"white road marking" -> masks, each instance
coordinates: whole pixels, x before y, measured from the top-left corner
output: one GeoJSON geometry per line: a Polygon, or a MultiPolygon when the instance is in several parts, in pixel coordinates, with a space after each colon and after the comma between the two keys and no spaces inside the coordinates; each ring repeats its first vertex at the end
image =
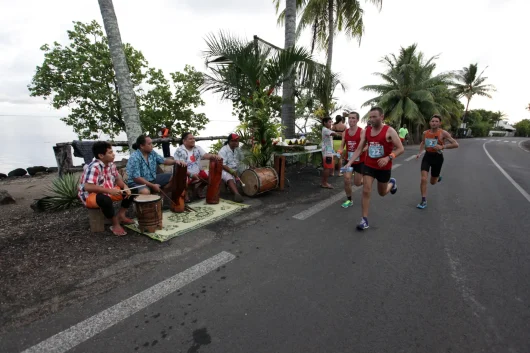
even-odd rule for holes
{"type": "Polygon", "coordinates": [[[509,143],[511,141],[504,141],[505,143],[509,143]]]}
{"type": "Polygon", "coordinates": [[[223,265],[235,259],[233,254],[224,251],[141,292],[61,332],[22,352],[23,353],[62,353],[71,349],[150,305],[223,265]]]}
{"type": "Polygon", "coordinates": [[[519,142],[518,145],[522,150],[526,152],[530,152],[530,150],[529,150],[522,146],[522,143],[526,141],[527,140],[523,140],[519,142]]]}
{"type": "Polygon", "coordinates": [[[483,144],[483,148],[486,154],[491,160],[494,164],[501,172],[512,184],[527,200],[529,203],[530,201],[530,195],[514,180],[513,179],[493,158],[489,153],[486,148],[486,146],[487,142],[483,144]]]}
{"type": "Polygon", "coordinates": [[[517,142],[515,141],[510,141],[515,144],[517,142]]]}
{"type": "MultiPolygon", "coordinates": [[[[409,157],[404,160],[407,161],[407,162],[411,160],[416,158],[417,155],[413,155],[409,157]]],[[[424,152],[423,151],[420,155],[421,158],[421,154],[422,156],[424,152]]]]}
{"type": "MultiPolygon", "coordinates": [[[[343,199],[345,196],[344,191],[342,191],[328,198],[297,214],[292,217],[299,220],[304,220],[308,218],[343,199]]],[[[362,189],[362,186],[358,187],[353,185],[352,193],[356,192],[357,190],[362,189]]],[[[392,170],[393,170],[401,166],[401,164],[395,164],[392,166],[392,170]]]]}

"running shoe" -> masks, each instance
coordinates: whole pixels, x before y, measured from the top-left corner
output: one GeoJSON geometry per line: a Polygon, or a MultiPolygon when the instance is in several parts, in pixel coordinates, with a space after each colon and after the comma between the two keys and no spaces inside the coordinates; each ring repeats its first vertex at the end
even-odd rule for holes
{"type": "Polygon", "coordinates": [[[425,209],[427,206],[427,202],[425,201],[423,201],[416,206],[419,209],[425,209]]]}
{"type": "Polygon", "coordinates": [[[353,206],[353,202],[350,200],[346,200],[341,206],[342,208],[346,208],[351,207],[353,206]]]}
{"type": "Polygon", "coordinates": [[[361,221],[357,226],[357,229],[360,230],[364,230],[369,228],[368,221],[363,217],[361,221]]]}
{"type": "Polygon", "coordinates": [[[440,175],[438,179],[438,183],[442,181],[442,176],[440,175]]]}
{"type": "Polygon", "coordinates": [[[395,178],[391,178],[390,181],[393,185],[393,186],[390,192],[392,193],[390,194],[395,194],[397,191],[397,183],[395,178]]]}

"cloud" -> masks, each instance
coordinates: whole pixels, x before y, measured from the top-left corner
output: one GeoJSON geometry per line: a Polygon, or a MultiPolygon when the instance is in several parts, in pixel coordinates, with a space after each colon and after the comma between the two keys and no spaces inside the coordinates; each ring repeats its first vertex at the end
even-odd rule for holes
{"type": "Polygon", "coordinates": [[[191,9],[194,13],[203,14],[207,14],[211,13],[218,14],[234,13],[257,14],[265,11],[272,14],[276,11],[271,1],[241,0],[222,1],[214,0],[181,0],[180,3],[191,9]]]}
{"type": "MultiPolygon", "coordinates": [[[[349,89],[345,92],[335,91],[342,104],[357,108],[362,115],[367,108],[360,109],[361,104],[372,97],[372,93],[360,91],[360,87],[379,82],[371,73],[384,70],[378,59],[385,55],[398,52],[399,48],[414,43],[428,56],[440,54],[437,67],[440,72],[458,69],[475,62],[482,68],[489,65],[486,74],[498,90],[492,100],[483,98],[472,99],[471,107],[505,111],[513,122],[529,115],[524,109],[529,99],[522,86],[530,80],[530,69],[525,65],[530,53],[524,42],[514,40],[516,34],[527,32],[525,18],[530,11],[530,3],[523,0],[509,0],[509,6],[502,0],[480,0],[432,2],[421,0],[408,0],[406,6],[399,2],[384,2],[381,13],[368,2],[361,2],[365,11],[364,21],[366,30],[360,47],[356,40],[347,40],[342,33],[336,37],[332,68],[339,73],[349,89]]],[[[284,29],[277,26],[275,10],[271,0],[238,0],[227,2],[212,0],[153,0],[149,2],[137,0],[114,0],[122,39],[142,51],[151,65],[161,69],[166,73],[182,70],[186,64],[194,65],[198,70],[206,71],[201,53],[206,47],[204,39],[209,34],[224,30],[250,40],[254,34],[280,47],[284,41],[284,29]]],[[[42,108],[42,114],[50,114],[50,108],[39,99],[30,99],[26,86],[30,81],[36,66],[42,64],[43,54],[39,49],[41,45],[55,41],[66,43],[66,31],[72,28],[72,21],[88,22],[94,19],[102,23],[97,1],[81,2],[72,7],[70,0],[55,0],[53,8],[41,0],[28,0],[21,2],[0,2],[0,47],[2,51],[0,58],[0,101],[15,103],[20,114],[30,111],[34,114],[42,108]]],[[[208,94],[204,96],[207,106],[203,108],[211,120],[233,120],[230,103],[220,101],[218,96],[208,94]]],[[[234,126],[212,122],[202,134],[214,134],[220,129],[230,131],[234,126]]],[[[297,43],[308,47],[309,41],[306,34],[297,43]]],[[[320,52],[315,54],[318,61],[325,62],[324,54],[320,52]]],[[[0,104],[0,115],[4,108],[0,104]]]]}

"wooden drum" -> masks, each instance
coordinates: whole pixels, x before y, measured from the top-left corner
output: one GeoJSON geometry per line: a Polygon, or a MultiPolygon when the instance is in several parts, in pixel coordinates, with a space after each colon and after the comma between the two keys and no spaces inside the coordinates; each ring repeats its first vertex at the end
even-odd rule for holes
{"type": "Polygon", "coordinates": [[[134,200],[136,212],[138,220],[138,227],[141,232],[148,231],[146,232],[154,233],[157,229],[162,230],[162,224],[163,216],[162,209],[163,203],[161,197],[157,195],[138,195],[134,200]]]}
{"type": "Polygon", "coordinates": [[[274,189],[278,187],[279,183],[279,179],[277,173],[273,168],[267,167],[262,168],[248,169],[242,173],[240,178],[242,182],[245,186],[243,187],[243,191],[246,195],[250,196],[254,196],[274,189]]]}

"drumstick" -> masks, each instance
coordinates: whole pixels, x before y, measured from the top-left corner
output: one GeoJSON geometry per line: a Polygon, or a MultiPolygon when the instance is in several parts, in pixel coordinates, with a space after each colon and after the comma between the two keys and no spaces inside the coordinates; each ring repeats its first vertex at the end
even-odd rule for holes
{"type": "Polygon", "coordinates": [[[139,185],[137,186],[128,188],[121,190],[123,192],[135,189],[140,188],[146,185],[139,185]]]}
{"type": "MultiPolygon", "coordinates": [[[[162,189],[160,189],[160,193],[168,199],[172,203],[176,206],[178,206],[167,194],[162,191],[162,189]]],[[[195,210],[190,207],[186,205],[185,206],[185,210],[189,211],[190,210],[196,212],[195,210]]]]}
{"type": "Polygon", "coordinates": [[[239,177],[236,177],[236,181],[239,181],[241,183],[242,187],[245,187],[245,185],[239,177]]]}

